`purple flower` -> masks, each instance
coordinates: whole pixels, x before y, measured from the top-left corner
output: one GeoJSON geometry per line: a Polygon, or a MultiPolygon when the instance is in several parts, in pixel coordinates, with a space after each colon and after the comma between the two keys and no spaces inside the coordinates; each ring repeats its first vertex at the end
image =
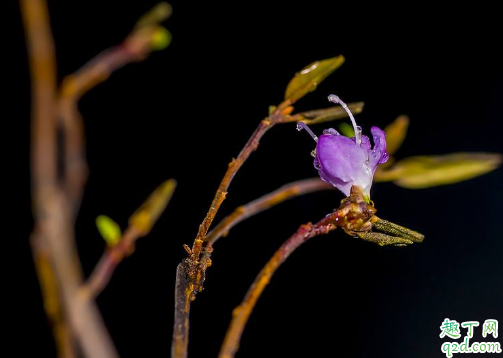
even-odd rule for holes
{"type": "Polygon", "coordinates": [[[374,174],[378,164],[384,163],[388,160],[389,156],[386,150],[386,144],[385,133],[377,127],[372,127],[371,131],[375,147],[371,148],[370,139],[365,135],[361,135],[361,128],[357,126],[353,116],[344,102],[334,95],[330,95],[328,99],[332,102],[341,104],[343,108],[347,111],[352,121],[355,132],[355,137],[351,138],[341,135],[335,129],[326,129],[318,139],[305,123],[298,122],[298,130],[305,129],[312,136],[317,143],[314,164],[319,173],[321,179],[331,184],[348,196],[353,185],[361,187],[368,201],[370,197],[370,190],[374,174]]]}

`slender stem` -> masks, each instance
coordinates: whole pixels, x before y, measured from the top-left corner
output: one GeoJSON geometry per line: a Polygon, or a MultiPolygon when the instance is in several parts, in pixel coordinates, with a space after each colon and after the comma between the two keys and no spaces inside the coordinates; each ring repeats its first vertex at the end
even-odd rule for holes
{"type": "Polygon", "coordinates": [[[304,180],[296,181],[285,185],[276,190],[253,201],[245,205],[239,207],[231,214],[225,218],[206,236],[205,241],[208,246],[213,246],[216,241],[221,237],[227,235],[230,229],[242,221],[289,199],[302,195],[321,190],[332,190],[333,186],[322,181],[318,178],[310,178],[304,180]]]}
{"type": "Polygon", "coordinates": [[[124,258],[130,254],[133,250],[137,239],[143,236],[144,234],[133,227],[129,227],[124,233],[118,244],[106,250],[98,263],[89,277],[86,283],[82,286],[80,291],[82,295],[92,299],[96,298],[104,289],[110,280],[117,266],[121,263],[124,258]]]}
{"type": "Polygon", "coordinates": [[[116,268],[124,258],[133,252],[136,240],[148,234],[159,218],[167,206],[173,195],[176,185],[176,180],[170,179],[165,181],[155,189],[131,216],[129,220],[129,225],[116,245],[107,249],[89,277],[85,285],[82,286],[81,291],[82,296],[94,299],[99,295],[109,282],[116,268]]]}
{"type": "MultiPolygon", "coordinates": [[[[185,290],[191,290],[190,298],[194,299],[196,293],[202,289],[202,284],[205,278],[205,271],[211,261],[209,261],[209,251],[204,249],[207,245],[201,251],[201,246],[204,242],[209,229],[222,203],[225,199],[230,184],[235,175],[254,150],[257,149],[260,140],[265,133],[277,123],[283,123],[293,120],[290,114],[293,108],[288,100],[281,103],[273,113],[261,122],[248,141],[236,159],[232,160],[218,188],[208,211],[203,221],[200,226],[192,247],[192,252],[189,258],[190,265],[186,267],[189,278],[186,282],[185,290]],[[203,257],[201,259],[201,253],[203,253],[203,257]]],[[[178,348],[172,350],[172,358],[179,358],[186,357],[188,346],[188,330],[189,328],[188,315],[189,308],[185,311],[175,308],[175,322],[187,322],[185,334],[178,334],[174,330],[172,344],[178,348]]]]}
{"type": "Polygon", "coordinates": [[[188,264],[186,260],[185,260],[177,266],[175,290],[175,315],[173,333],[171,351],[171,357],[186,358],[188,353],[187,350],[188,346],[190,303],[193,296],[189,275],[188,264]]]}
{"type": "MultiPolygon", "coordinates": [[[[324,120],[331,119],[335,119],[347,117],[348,113],[344,110],[335,110],[331,108],[320,110],[305,112],[290,116],[290,111],[293,109],[288,101],[279,105],[273,114],[261,122],[244,147],[236,159],[231,162],[219,186],[209,209],[199,229],[196,240],[204,240],[213,221],[216,214],[225,198],[231,182],[237,172],[248,158],[252,152],[256,150],[263,135],[274,125],[278,123],[296,122],[302,120],[306,121],[307,123],[318,123],[324,120]],[[317,121],[311,122],[308,120],[317,121]]],[[[354,106],[356,111],[360,112],[363,107],[362,103],[350,104],[354,106]]]]}
{"type": "MultiPolygon", "coordinates": [[[[311,113],[306,112],[295,116],[290,115],[293,109],[291,100],[286,100],[277,107],[272,114],[262,121],[252,135],[236,159],[232,160],[218,188],[208,211],[203,221],[200,226],[192,247],[189,259],[190,263],[187,268],[187,273],[189,277],[186,289],[191,288],[192,292],[190,296],[192,300],[196,293],[202,289],[202,284],[205,278],[205,272],[210,263],[208,250],[204,249],[209,246],[201,246],[205,240],[209,229],[217,213],[227,194],[227,191],[235,175],[254,150],[257,149],[260,140],[265,133],[276,124],[297,121],[306,119],[303,115],[314,115],[313,120],[321,122],[327,120],[341,118],[348,114],[344,111],[334,111],[329,109],[321,110],[321,112],[311,113]],[[203,254],[202,260],[201,253],[203,254]]],[[[186,335],[176,335],[174,330],[173,341],[173,345],[179,347],[176,349],[172,349],[172,358],[178,358],[185,357],[187,353],[188,343],[188,339],[185,339],[188,334],[188,312],[181,310],[175,309],[175,321],[183,321],[187,318],[187,330],[186,335]],[[179,341],[181,336],[184,338],[184,342],[179,341]]],[[[357,110],[361,110],[363,104],[356,104],[357,110]]]]}
{"type": "MultiPolygon", "coordinates": [[[[153,34],[158,28],[157,24],[150,23],[145,26],[138,27],[119,45],[104,51],[99,54],[74,73],[63,79],[58,106],[58,115],[64,130],[65,158],[64,173],[65,189],[71,202],[75,214],[79,207],[88,171],[85,156],[85,140],[83,131],[84,125],[77,105],[82,96],[93,88],[106,80],[111,74],[125,65],[145,59],[152,51],[151,43],[153,34]]],[[[150,13],[160,12],[158,7],[153,9],[150,13]]],[[[156,20],[162,21],[166,16],[159,16],[156,20]]]]}
{"type": "Polygon", "coordinates": [[[200,224],[196,239],[203,240],[207,233],[213,221],[215,216],[226,196],[228,188],[235,175],[253,151],[255,151],[259,144],[261,137],[275,124],[271,121],[263,120],[254,132],[238,156],[229,163],[228,168],[219,186],[208,211],[202,223],[200,224]]]}
{"type": "Polygon", "coordinates": [[[308,240],[319,235],[328,233],[337,227],[332,223],[337,212],[329,215],[314,225],[310,223],[301,226],[294,235],[291,236],[276,252],[260,272],[249,289],[243,301],[238,307],[234,309],[232,320],[227,332],[219,354],[219,358],[233,358],[239,347],[239,343],[243,332],[249,317],[258,299],[276,271],[287,258],[302,244],[308,240]]]}
{"type": "Polygon", "coordinates": [[[211,205],[202,223],[200,224],[199,229],[193,244],[189,258],[190,264],[188,269],[189,281],[193,291],[193,295],[202,290],[202,285],[204,281],[207,260],[200,261],[201,255],[206,250],[201,250],[202,245],[215,216],[219,209],[227,194],[227,190],[235,175],[251,154],[258,146],[261,138],[270,128],[290,114],[293,107],[289,106],[289,101],[285,101],[268,117],[261,122],[237,157],[230,162],[227,170],[217,190],[211,205]]]}
{"type": "MultiPolygon", "coordinates": [[[[231,214],[222,220],[204,239],[202,243],[204,246],[203,254],[199,261],[199,266],[203,272],[199,274],[204,276],[204,270],[211,264],[210,255],[212,246],[219,238],[223,236],[233,227],[242,221],[260,212],[268,209],[284,201],[297,196],[320,190],[324,190],[333,189],[333,187],[317,178],[311,178],[290,183],[283,186],[275,191],[261,197],[245,205],[239,207],[231,214]]],[[[188,260],[184,260],[178,267],[177,274],[177,281],[175,293],[175,324],[173,333],[172,350],[172,357],[183,358],[187,357],[190,303],[194,297],[194,293],[196,280],[190,278],[190,273],[194,271],[192,261],[188,260]]],[[[201,276],[197,277],[201,280],[201,276]]]]}

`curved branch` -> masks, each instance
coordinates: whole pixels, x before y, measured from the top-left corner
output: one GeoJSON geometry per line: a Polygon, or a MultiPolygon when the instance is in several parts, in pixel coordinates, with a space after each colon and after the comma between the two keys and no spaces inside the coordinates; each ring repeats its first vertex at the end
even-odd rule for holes
{"type": "Polygon", "coordinates": [[[226,236],[230,229],[239,223],[246,219],[285,201],[298,196],[322,190],[333,190],[333,186],[317,178],[310,178],[293,182],[285,185],[276,190],[257,199],[245,205],[239,207],[231,214],[225,218],[208,234],[204,240],[207,246],[212,246],[221,236],[226,236]]]}
{"type": "MultiPolygon", "coordinates": [[[[206,268],[211,265],[211,261],[210,256],[213,244],[221,237],[226,235],[230,229],[242,221],[254,215],[281,203],[286,200],[302,195],[321,190],[326,190],[333,189],[333,186],[322,181],[318,178],[310,178],[290,183],[245,205],[239,207],[231,214],[222,220],[204,239],[202,243],[204,246],[203,254],[200,260],[200,266],[206,268]]],[[[177,267],[177,274],[175,294],[175,319],[172,342],[172,357],[183,358],[187,357],[189,326],[190,303],[193,296],[193,292],[194,288],[189,276],[189,273],[192,269],[190,260],[185,260],[177,267]]]]}
{"type": "Polygon", "coordinates": [[[246,324],[251,313],[258,299],[276,271],[281,265],[290,255],[294,251],[302,244],[308,240],[319,235],[328,233],[336,228],[333,223],[339,212],[334,212],[318,222],[314,225],[310,223],[303,225],[279,248],[260,272],[249,289],[243,301],[233,312],[233,317],[227,332],[219,354],[219,358],[233,358],[239,347],[239,343],[246,324]]]}
{"type": "Polygon", "coordinates": [[[155,50],[153,43],[156,35],[163,30],[158,24],[170,16],[171,11],[169,5],[165,3],[160,3],[139,20],[132,31],[121,44],[106,50],[96,56],[74,73],[65,77],[62,84],[59,96],[58,109],[59,118],[64,131],[65,156],[64,175],[65,189],[71,202],[74,214],[78,211],[88,171],[85,156],[85,140],[83,131],[84,127],[82,118],[78,109],[78,103],[83,95],[110,77],[113,72],[131,63],[142,61],[148,57],[151,52],[155,50]]]}

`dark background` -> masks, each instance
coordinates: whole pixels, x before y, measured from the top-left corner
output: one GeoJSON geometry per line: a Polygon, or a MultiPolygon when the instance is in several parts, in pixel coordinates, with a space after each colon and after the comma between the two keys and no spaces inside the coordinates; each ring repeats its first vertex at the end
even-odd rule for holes
{"type": "MultiPolygon", "coordinates": [[[[328,93],[336,93],[347,102],[365,100],[365,111],[356,118],[366,131],[372,124],[382,127],[402,113],[411,117],[410,134],[397,156],[472,151],[503,152],[503,74],[499,52],[501,29],[490,8],[452,8],[444,14],[431,7],[390,8],[344,7],[342,3],[318,4],[201,3],[173,1],[174,13],[165,25],[173,34],[172,45],[143,62],[126,67],[84,97],[80,107],[86,123],[90,177],[77,227],[78,244],[85,272],[89,274],[105,248],[93,222],[97,215],[106,214],[126,226],[128,217],[159,183],[173,176],[180,183],[172,202],[150,235],[138,242],[136,253],[122,263],[98,302],[121,357],[168,356],[171,342],[175,267],[185,255],[181,244],[192,242],[230,159],[236,156],[271,104],[278,104],[292,75],[312,61],[343,54],[347,62],[316,91],[298,103],[297,110],[325,107],[328,93]]],[[[337,232],[312,240],[296,252],[277,273],[259,301],[244,334],[239,357],[336,356],[441,357],[439,327],[446,316],[457,321],[503,319],[501,204],[503,200],[503,170],[499,169],[487,175],[454,185],[414,191],[387,184],[375,184],[372,195],[380,216],[426,234],[425,243],[405,248],[380,248],[337,232]]],[[[233,309],[239,304],[252,280],[274,251],[304,222],[317,220],[337,206],[343,195],[335,191],[309,195],[282,204],[239,225],[216,246],[205,289],[192,306],[190,357],[216,357],[233,309]]],[[[8,275],[14,285],[3,293],[14,302],[3,307],[16,316],[0,340],[11,343],[16,337],[24,343],[15,347],[18,356],[54,357],[54,347],[44,314],[28,243],[31,226],[29,187],[29,80],[23,34],[17,5],[12,1],[3,15],[14,21],[8,36],[8,57],[16,79],[3,84],[9,90],[7,107],[17,114],[4,120],[16,139],[9,146],[8,158],[14,163],[9,175],[18,189],[15,216],[22,221],[13,237],[14,247],[3,256],[14,260],[8,275]]],[[[49,1],[61,79],[101,51],[122,41],[138,18],[156,1],[92,1],[80,2],[49,1]]],[[[233,182],[217,221],[236,207],[291,181],[316,175],[310,155],[313,145],[306,133],[298,134],[293,123],[272,129],[233,182]]],[[[473,340],[483,341],[479,327],[473,340]]],[[[318,134],[327,126],[313,127],[318,134]]]]}

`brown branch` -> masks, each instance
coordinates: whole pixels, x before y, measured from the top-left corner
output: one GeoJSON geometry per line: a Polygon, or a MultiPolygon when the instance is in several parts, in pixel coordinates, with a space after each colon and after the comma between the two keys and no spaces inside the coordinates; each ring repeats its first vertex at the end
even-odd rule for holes
{"type": "MultiPolygon", "coordinates": [[[[203,255],[201,259],[201,265],[204,265],[204,270],[211,265],[210,255],[212,245],[221,237],[227,234],[230,229],[242,221],[260,212],[268,209],[286,200],[315,191],[333,189],[333,187],[317,178],[311,178],[290,183],[283,186],[275,191],[261,197],[245,205],[239,207],[231,214],[222,220],[204,239],[202,245],[204,245],[203,255]]],[[[189,323],[190,303],[194,296],[193,292],[194,288],[192,283],[189,278],[189,271],[193,270],[190,260],[187,259],[178,265],[175,294],[175,318],[172,347],[172,357],[185,358],[187,354],[189,323]]]]}
{"type": "MultiPolygon", "coordinates": [[[[185,244],[185,248],[189,254],[188,260],[185,260],[185,267],[189,277],[187,283],[192,291],[191,295],[191,299],[195,298],[196,293],[201,291],[205,276],[206,269],[211,263],[207,249],[212,247],[207,245],[203,246],[204,241],[215,216],[226,197],[228,188],[234,177],[241,167],[251,154],[257,149],[260,140],[265,133],[276,124],[281,123],[293,122],[303,120],[312,123],[316,123],[345,117],[347,114],[341,109],[326,109],[301,113],[296,115],[290,115],[293,110],[292,106],[296,100],[302,97],[290,96],[291,99],[286,99],[277,107],[271,107],[270,115],[263,120],[261,122],[237,157],[230,162],[227,170],[216,192],[209,209],[199,228],[191,249],[185,244]]],[[[174,358],[186,356],[188,339],[182,334],[174,334],[173,339],[173,345],[181,347],[181,343],[177,341],[180,337],[184,337],[185,347],[182,349],[172,350],[174,358]]],[[[312,83],[305,84],[307,87],[302,90],[304,94],[315,88],[317,84],[313,78],[312,83]]],[[[361,111],[363,103],[352,104],[356,112],[361,111]]],[[[175,317],[175,321],[181,321],[184,317],[175,317]]],[[[322,81],[326,76],[322,75],[317,81],[322,81]]],[[[184,311],[176,309],[175,314],[184,311]]],[[[334,69],[325,74],[328,75],[334,69]]],[[[188,331],[184,333],[188,335],[188,331]]]]}
{"type": "Polygon", "coordinates": [[[295,250],[302,244],[308,240],[319,235],[328,233],[336,228],[333,221],[338,217],[338,212],[334,212],[313,225],[309,223],[300,227],[295,234],[290,237],[276,252],[260,272],[249,289],[243,301],[233,312],[233,317],[219,354],[219,358],[233,358],[238,349],[240,341],[244,328],[253,309],[258,299],[276,271],[281,265],[290,255],[295,250]]]}
{"type": "Polygon", "coordinates": [[[21,0],[20,4],[25,30],[32,84],[32,192],[35,229],[32,238],[32,250],[48,316],[52,323],[59,356],[72,357],[76,355],[72,337],[76,338],[85,356],[96,358],[114,358],[117,354],[95,303],[79,293],[83,278],[75,243],[73,224],[79,206],[86,175],[82,122],[77,109],[77,100],[91,87],[106,78],[103,74],[111,71],[130,61],[139,60],[150,52],[149,47],[158,27],[152,25],[148,19],[144,21],[145,26],[138,27],[122,46],[122,52],[114,51],[87,66],[80,72],[65,81],[58,105],[56,98],[56,70],[53,40],[50,29],[46,2],[42,0],[21,0]],[[57,154],[57,135],[58,123],[62,126],[65,141],[63,182],[58,181],[57,154]],[[56,122],[59,116],[61,123],[56,122]]]}
{"type": "MultiPolygon", "coordinates": [[[[48,194],[54,191],[56,184],[57,163],[56,150],[56,126],[54,118],[54,107],[56,87],[56,72],[54,43],[50,31],[46,5],[44,1],[34,1],[24,0],[20,2],[24,25],[32,83],[32,110],[31,155],[33,215],[36,224],[47,214],[47,204],[48,194]]],[[[69,357],[75,356],[71,337],[63,332],[69,332],[69,328],[65,320],[58,291],[57,283],[47,244],[39,230],[35,230],[31,239],[32,252],[44,302],[44,308],[47,314],[55,339],[58,355],[69,357]]]]}
{"type": "Polygon", "coordinates": [[[221,236],[226,236],[230,229],[242,221],[274,206],[282,202],[295,197],[313,192],[323,190],[332,190],[334,186],[322,181],[318,178],[310,178],[304,180],[296,181],[285,185],[276,190],[253,201],[245,205],[239,207],[231,214],[225,218],[206,236],[205,240],[206,246],[211,247],[221,236]]]}
{"type": "Polygon", "coordinates": [[[48,320],[52,330],[56,346],[57,357],[73,358],[77,358],[75,341],[62,309],[62,304],[57,281],[53,270],[47,247],[42,247],[44,244],[43,240],[34,232],[30,241],[32,248],[32,252],[38,278],[43,299],[44,307],[48,320]]]}
{"type": "Polygon", "coordinates": [[[208,232],[209,228],[213,221],[216,214],[225,198],[229,186],[236,174],[250,155],[250,154],[256,150],[262,137],[268,130],[281,121],[290,113],[293,108],[290,105],[289,101],[285,101],[277,108],[271,116],[261,121],[259,125],[254,132],[238,156],[229,163],[228,168],[219,186],[209,209],[203,221],[199,227],[199,230],[196,237],[196,240],[203,240],[208,232]]]}
{"type": "Polygon", "coordinates": [[[85,284],[81,288],[80,293],[89,299],[95,299],[103,290],[109,282],[116,268],[122,260],[133,252],[135,247],[135,242],[141,237],[145,235],[134,227],[129,227],[124,233],[118,244],[107,249],[96,266],[85,284]]]}
{"type": "MultiPolygon", "coordinates": [[[[230,162],[227,170],[219,186],[208,211],[203,221],[200,226],[194,242],[193,250],[199,239],[204,241],[213,220],[227,194],[227,190],[235,175],[239,170],[250,155],[253,152],[257,149],[260,140],[265,133],[276,124],[295,122],[303,120],[310,124],[320,123],[325,121],[338,119],[348,117],[344,109],[337,107],[316,110],[299,113],[295,115],[290,115],[293,109],[289,100],[283,102],[273,111],[271,115],[261,121],[259,125],[237,157],[230,162]]],[[[356,113],[360,113],[363,108],[363,102],[349,104],[350,108],[356,113]]],[[[198,261],[199,257],[192,257],[193,261],[198,261]]]]}
{"type": "Polygon", "coordinates": [[[239,343],[245,327],[258,299],[276,271],[292,252],[309,239],[319,235],[328,233],[338,227],[342,228],[346,233],[383,246],[387,245],[404,246],[414,243],[421,243],[425,237],[417,232],[379,218],[374,215],[376,211],[373,205],[366,203],[362,189],[354,184],[351,189],[350,195],[341,201],[340,207],[314,225],[310,223],[302,226],[280,247],[260,272],[249,289],[243,301],[233,312],[232,319],[219,354],[219,358],[233,358],[239,347],[239,343]],[[373,229],[381,231],[386,234],[374,232],[373,229]]]}
{"type": "Polygon", "coordinates": [[[89,277],[86,283],[81,289],[81,294],[89,298],[96,298],[103,290],[110,280],[116,268],[123,259],[134,251],[136,240],[148,234],[160,216],[167,206],[173,195],[177,184],[175,179],[169,179],[159,185],[130,217],[128,227],[116,245],[107,249],[89,277]]]}
{"type": "MultiPolygon", "coordinates": [[[[205,240],[207,240],[206,236],[215,216],[226,196],[228,188],[235,175],[254,150],[257,149],[260,140],[265,133],[276,124],[281,123],[293,122],[301,120],[309,120],[314,123],[346,117],[346,113],[337,108],[334,110],[330,108],[314,111],[305,112],[290,116],[293,109],[289,100],[283,102],[266,118],[261,122],[244,147],[236,159],[232,160],[219,186],[209,209],[203,221],[200,226],[192,247],[190,250],[189,260],[184,263],[188,277],[186,290],[191,290],[190,298],[194,299],[196,293],[201,291],[205,276],[206,269],[211,263],[210,257],[211,245],[206,245],[201,248],[205,240]]],[[[188,346],[188,316],[189,308],[185,311],[175,308],[175,322],[187,322],[185,332],[173,331],[173,340],[172,344],[178,348],[172,350],[173,358],[177,358],[186,357],[188,346]],[[179,318],[177,314],[188,315],[179,318]]],[[[350,104],[358,113],[363,107],[362,103],[350,104]]],[[[185,292],[181,297],[176,296],[175,302],[183,302],[187,294],[185,292]]],[[[182,289],[175,292],[182,292],[182,289]]],[[[240,214],[236,213],[236,217],[240,214]]]]}
{"type": "MultiPolygon", "coordinates": [[[[237,158],[232,160],[221,182],[206,216],[199,228],[196,240],[204,240],[213,221],[215,216],[226,196],[228,188],[235,175],[253,151],[257,149],[259,142],[262,137],[270,128],[276,124],[281,123],[297,122],[303,120],[310,124],[320,123],[329,120],[333,120],[347,117],[345,110],[340,107],[336,107],[309,111],[290,116],[292,109],[291,102],[285,101],[279,105],[277,109],[268,117],[261,122],[237,158]]],[[[363,108],[363,102],[359,102],[348,105],[358,114],[363,108]]]]}
{"type": "Polygon", "coordinates": [[[190,305],[193,295],[189,274],[190,267],[189,263],[187,258],[177,266],[175,290],[175,312],[171,352],[171,357],[186,358],[188,353],[187,351],[188,343],[190,305]]]}
{"type": "Polygon", "coordinates": [[[181,267],[187,275],[188,279],[184,280],[176,280],[182,284],[186,284],[186,286],[175,291],[175,326],[172,339],[172,358],[182,358],[187,356],[188,344],[188,336],[189,324],[188,317],[190,309],[190,301],[194,299],[197,292],[202,291],[202,285],[204,282],[206,269],[211,263],[208,250],[202,247],[205,238],[217,212],[226,196],[228,187],[237,172],[252,153],[257,149],[260,140],[265,133],[276,124],[281,122],[290,114],[293,109],[290,105],[290,101],[284,101],[273,112],[270,116],[262,120],[238,156],[230,162],[227,170],[218,188],[211,205],[202,223],[200,224],[198,232],[191,249],[187,245],[185,247],[189,254],[189,258],[185,259],[179,266],[179,271],[182,272],[181,267]],[[185,308],[185,301],[187,305],[185,308]]]}
{"type": "Polygon", "coordinates": [[[78,340],[86,356],[96,358],[111,358],[117,355],[94,304],[81,301],[75,294],[82,280],[82,275],[73,235],[72,220],[68,215],[68,203],[57,181],[57,155],[56,134],[57,126],[55,117],[56,69],[53,40],[50,29],[46,3],[42,0],[22,0],[20,4],[27,42],[30,70],[32,78],[32,179],[33,211],[35,223],[35,229],[33,237],[33,250],[39,277],[43,277],[43,284],[57,283],[58,289],[43,290],[45,306],[62,298],[63,307],[55,308],[49,315],[56,317],[64,316],[69,326],[62,324],[54,327],[56,336],[61,340],[57,344],[60,353],[73,348],[69,335],[60,335],[59,330],[71,327],[72,332],[78,340]],[[50,261],[50,268],[45,264],[50,261]]]}
{"type": "Polygon", "coordinates": [[[165,3],[160,3],[138,21],[132,33],[119,45],[104,51],[91,60],[75,73],[64,78],[59,96],[58,111],[65,135],[65,163],[64,167],[65,187],[75,213],[79,208],[84,186],[87,178],[87,166],[85,158],[85,144],[82,118],[78,110],[78,102],[84,94],[107,79],[111,74],[125,65],[143,60],[155,49],[153,41],[158,33],[163,30],[158,24],[166,19],[172,13],[169,5],[165,3]]]}
{"type": "Polygon", "coordinates": [[[60,292],[69,324],[85,356],[89,358],[113,358],[118,357],[117,353],[97,307],[94,302],[79,294],[79,290],[83,282],[83,276],[76,248],[73,227],[73,219],[68,201],[60,189],[49,201],[49,215],[47,219],[39,223],[41,229],[48,244],[51,260],[59,285],[60,292]]]}

